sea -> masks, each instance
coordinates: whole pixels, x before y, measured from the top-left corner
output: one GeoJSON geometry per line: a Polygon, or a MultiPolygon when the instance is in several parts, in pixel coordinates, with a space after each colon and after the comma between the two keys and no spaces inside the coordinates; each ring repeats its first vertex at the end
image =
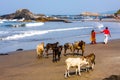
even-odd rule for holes
{"type": "MultiPolygon", "coordinates": [[[[120,23],[118,22],[104,22],[86,21],[72,21],[71,23],[59,22],[38,22],[29,22],[11,21],[1,21],[0,24],[0,53],[2,53],[2,54],[10,52],[15,51],[18,49],[28,50],[35,49],[36,49],[36,47],[39,43],[44,42],[46,46],[47,43],[52,43],[59,42],[60,45],[64,45],[64,44],[69,42],[70,43],[74,43],[76,41],[80,41],[82,40],[86,42],[86,44],[89,44],[90,42],[90,38],[91,30],[93,30],[93,29],[97,32],[103,31],[102,30],[106,27],[108,27],[111,33],[112,37],[109,37],[109,40],[118,39],[120,39],[120,23]]],[[[104,34],[102,33],[96,35],[96,41],[99,42],[103,42],[104,38],[104,34]]]]}

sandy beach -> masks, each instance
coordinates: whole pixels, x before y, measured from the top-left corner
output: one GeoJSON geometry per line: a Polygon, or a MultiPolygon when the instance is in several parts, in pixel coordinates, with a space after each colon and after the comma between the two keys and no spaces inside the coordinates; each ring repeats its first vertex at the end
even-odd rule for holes
{"type": "MultiPolygon", "coordinates": [[[[27,51],[20,51],[10,52],[9,55],[0,55],[0,80],[65,80],[64,76],[65,68],[65,59],[69,57],[73,57],[72,55],[64,56],[63,57],[63,53],[61,57],[61,61],[57,62],[58,63],[53,63],[52,60],[52,55],[49,55],[49,58],[45,58],[39,59],[36,58],[36,51],[34,50],[31,50],[27,51]]],[[[87,72],[81,72],[82,75],[80,76],[78,76],[74,74],[72,74],[70,78],[66,78],[69,80],[103,80],[103,79],[112,75],[120,75],[120,39],[116,40],[112,40],[107,44],[98,43],[94,45],[87,44],[85,48],[85,52],[84,55],[89,55],[87,54],[94,53],[96,56],[96,63],[94,69],[94,70],[87,72]]],[[[75,68],[71,69],[71,72],[75,72],[75,68]]],[[[76,56],[74,57],[78,57],[80,56],[76,56]]]]}

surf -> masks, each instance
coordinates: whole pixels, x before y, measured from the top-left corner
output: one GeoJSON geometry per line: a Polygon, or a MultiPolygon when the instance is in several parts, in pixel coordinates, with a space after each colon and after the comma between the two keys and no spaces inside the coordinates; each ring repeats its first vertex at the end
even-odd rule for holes
{"type": "Polygon", "coordinates": [[[27,28],[31,27],[35,27],[44,25],[44,23],[42,22],[28,22],[30,23],[26,22],[28,23],[24,22],[20,23],[22,22],[15,22],[17,23],[12,23],[5,25],[7,26],[16,28],[23,27],[29,27],[27,28]]]}
{"type": "Polygon", "coordinates": [[[44,25],[44,23],[42,22],[38,22],[34,23],[26,23],[25,26],[27,27],[31,27],[44,25]]]}
{"type": "MultiPolygon", "coordinates": [[[[27,31],[19,31],[19,34],[14,34],[16,35],[8,36],[0,39],[3,40],[16,40],[21,39],[27,37],[38,35],[41,35],[53,32],[57,32],[66,31],[78,30],[90,28],[94,28],[92,27],[76,27],[72,28],[65,28],[55,29],[45,30],[41,30],[27,31]]],[[[6,31],[6,33],[7,33],[7,32],[6,31]]]]}

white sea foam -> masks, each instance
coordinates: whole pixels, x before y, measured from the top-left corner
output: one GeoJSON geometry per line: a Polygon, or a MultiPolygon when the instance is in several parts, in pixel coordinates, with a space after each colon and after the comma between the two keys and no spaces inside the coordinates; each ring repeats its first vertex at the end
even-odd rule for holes
{"type": "Polygon", "coordinates": [[[25,26],[27,27],[31,27],[44,25],[44,23],[42,22],[39,22],[35,23],[26,23],[25,26]]]}
{"type": "Polygon", "coordinates": [[[45,24],[42,22],[32,22],[30,23],[25,23],[13,24],[8,25],[14,27],[16,28],[21,27],[30,27],[41,26],[45,24]]]}
{"type": "Polygon", "coordinates": [[[67,28],[55,29],[49,30],[37,31],[38,30],[32,31],[20,31],[23,33],[17,34],[3,38],[1,39],[4,40],[15,40],[27,37],[36,35],[40,35],[52,32],[64,31],[75,30],[83,29],[88,28],[94,28],[92,27],[76,27],[72,28],[67,28]]]}
{"type": "Polygon", "coordinates": [[[4,22],[0,20],[0,23],[4,23],[4,22]]]}
{"type": "Polygon", "coordinates": [[[0,35],[9,33],[9,31],[0,31],[0,35]]]}
{"type": "Polygon", "coordinates": [[[88,28],[94,28],[92,27],[76,27],[72,28],[66,28],[58,29],[48,30],[49,32],[58,31],[65,31],[72,30],[76,30],[88,28]]]}
{"type": "Polygon", "coordinates": [[[102,23],[98,23],[97,21],[96,26],[100,31],[101,31],[104,26],[102,23]]]}
{"type": "Polygon", "coordinates": [[[15,40],[26,37],[32,36],[40,34],[44,34],[48,32],[46,31],[27,31],[25,32],[20,34],[16,34],[11,36],[5,37],[7,38],[2,38],[2,40],[15,40]]]}

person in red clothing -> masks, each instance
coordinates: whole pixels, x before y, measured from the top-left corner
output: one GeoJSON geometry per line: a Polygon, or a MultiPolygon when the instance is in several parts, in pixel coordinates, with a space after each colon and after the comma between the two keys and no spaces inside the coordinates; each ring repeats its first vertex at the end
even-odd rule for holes
{"type": "Polygon", "coordinates": [[[93,29],[91,32],[91,44],[96,44],[96,33],[93,29]]]}
{"type": "Polygon", "coordinates": [[[108,42],[108,36],[112,37],[111,36],[110,32],[107,26],[101,33],[104,33],[105,39],[104,38],[104,43],[107,44],[108,42]]]}

